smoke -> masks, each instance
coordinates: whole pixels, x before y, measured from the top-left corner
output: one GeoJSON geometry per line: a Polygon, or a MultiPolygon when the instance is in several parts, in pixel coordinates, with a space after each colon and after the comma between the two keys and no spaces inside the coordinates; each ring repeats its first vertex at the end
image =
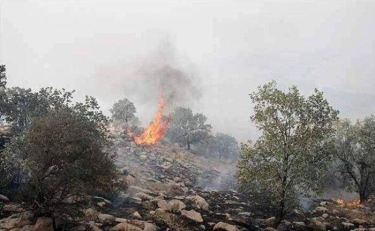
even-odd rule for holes
{"type": "Polygon", "coordinates": [[[130,78],[126,78],[126,85],[124,86],[125,94],[133,99],[137,102],[143,104],[155,104],[158,100],[161,94],[163,94],[167,100],[167,105],[174,107],[175,106],[181,106],[191,104],[201,98],[202,93],[199,84],[199,78],[192,64],[187,60],[178,55],[173,45],[169,42],[165,42],[159,46],[157,50],[135,64],[134,73],[132,73],[130,78]]]}

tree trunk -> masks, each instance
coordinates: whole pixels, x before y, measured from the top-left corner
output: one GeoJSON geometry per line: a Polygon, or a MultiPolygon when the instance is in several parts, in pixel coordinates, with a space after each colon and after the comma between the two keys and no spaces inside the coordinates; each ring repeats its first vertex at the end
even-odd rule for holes
{"type": "Polygon", "coordinates": [[[190,143],[191,142],[187,141],[187,150],[190,150],[190,143]]]}
{"type": "Polygon", "coordinates": [[[365,190],[361,190],[359,193],[360,199],[360,204],[364,203],[368,198],[367,194],[366,194],[365,190]]]}
{"type": "Polygon", "coordinates": [[[285,206],[285,202],[284,198],[282,199],[281,199],[277,213],[275,223],[274,221],[273,227],[276,228],[277,228],[279,224],[280,224],[284,217],[285,211],[284,213],[285,206]]]}

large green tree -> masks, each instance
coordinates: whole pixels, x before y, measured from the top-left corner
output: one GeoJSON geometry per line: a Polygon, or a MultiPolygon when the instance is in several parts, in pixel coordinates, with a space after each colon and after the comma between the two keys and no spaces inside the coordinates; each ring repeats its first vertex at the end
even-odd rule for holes
{"type": "Polygon", "coordinates": [[[315,89],[314,93],[307,97],[302,96],[295,86],[291,87],[287,93],[276,88],[276,82],[273,81],[260,87],[250,96],[254,105],[254,114],[250,117],[262,134],[253,145],[249,144],[243,145],[236,175],[242,188],[254,193],[261,193],[270,197],[276,209],[276,220],[274,225],[278,226],[288,210],[295,206],[297,193],[308,193],[319,189],[321,174],[330,160],[325,146],[334,130],[332,125],[337,119],[338,111],[333,109],[323,97],[323,93],[315,89]]]}
{"type": "Polygon", "coordinates": [[[359,121],[354,125],[347,119],[340,121],[337,125],[337,131],[335,135],[335,153],[338,160],[339,169],[342,177],[343,177],[344,186],[349,189],[354,189],[359,194],[361,204],[368,198],[371,193],[375,192],[375,116],[370,116],[361,121],[359,121]]]}
{"type": "Polygon", "coordinates": [[[187,149],[190,150],[192,144],[196,143],[201,142],[210,136],[211,129],[211,125],[206,124],[207,117],[200,113],[194,114],[190,108],[186,108],[178,107],[173,112],[170,117],[171,119],[167,132],[167,137],[172,141],[170,142],[178,143],[182,145],[186,145],[187,149]]]}

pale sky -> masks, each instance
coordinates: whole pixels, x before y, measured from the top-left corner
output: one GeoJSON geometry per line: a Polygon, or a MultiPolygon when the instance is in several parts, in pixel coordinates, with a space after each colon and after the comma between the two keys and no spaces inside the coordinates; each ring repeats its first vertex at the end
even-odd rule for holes
{"type": "Polygon", "coordinates": [[[169,61],[194,78],[194,82],[202,91],[202,97],[194,97],[180,106],[189,106],[196,112],[201,112],[207,116],[215,131],[231,134],[241,141],[257,138],[257,132],[249,118],[252,112],[252,105],[248,95],[260,85],[274,78],[283,89],[296,84],[304,94],[311,93],[315,87],[323,91],[331,104],[341,111],[341,116],[356,119],[375,113],[374,94],[375,80],[375,1],[345,0],[276,0],[272,1],[240,0],[227,1],[221,0],[202,1],[192,0],[149,1],[103,0],[0,0],[0,63],[6,65],[9,86],[31,87],[36,90],[41,87],[52,86],[58,88],[75,89],[78,100],[87,94],[98,98],[103,110],[107,112],[113,102],[123,97],[133,100],[138,110],[137,114],[145,125],[151,119],[156,106],[157,98],[147,91],[134,93],[130,88],[137,83],[137,68],[156,59],[155,55],[166,46],[172,47],[169,61]],[[149,94],[149,103],[139,99],[140,94],[149,94]]]}

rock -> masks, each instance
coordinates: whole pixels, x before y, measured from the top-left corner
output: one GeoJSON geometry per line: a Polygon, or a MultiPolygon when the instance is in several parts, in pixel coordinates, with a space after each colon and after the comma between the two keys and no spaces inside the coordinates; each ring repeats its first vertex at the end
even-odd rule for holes
{"type": "Polygon", "coordinates": [[[22,207],[20,205],[14,204],[6,204],[3,206],[3,210],[4,212],[17,213],[24,211],[22,207]]]}
{"type": "Polygon", "coordinates": [[[8,202],[11,201],[4,195],[0,194],[0,200],[8,202]]]}
{"type": "Polygon", "coordinates": [[[198,195],[194,195],[196,196],[191,196],[187,197],[187,199],[193,201],[198,209],[202,209],[206,211],[208,211],[209,207],[209,205],[205,199],[198,195]]]}
{"type": "Polygon", "coordinates": [[[98,212],[97,212],[93,209],[92,208],[88,208],[88,209],[83,210],[84,216],[89,219],[91,220],[95,220],[97,217],[98,212]]]}
{"type": "Polygon", "coordinates": [[[142,217],[139,213],[138,211],[134,212],[132,215],[134,218],[141,219],[142,217]]]}
{"type": "Polygon", "coordinates": [[[268,227],[263,230],[265,231],[278,231],[278,230],[272,227],[268,227]]]}
{"type": "Polygon", "coordinates": [[[193,210],[187,211],[189,210],[181,210],[181,215],[199,223],[203,222],[203,220],[201,214],[193,210]]]}
{"type": "Polygon", "coordinates": [[[94,221],[90,221],[89,224],[90,227],[92,231],[102,231],[102,229],[101,229],[96,225],[94,221]]]}
{"type": "Polygon", "coordinates": [[[303,222],[293,222],[294,226],[298,228],[302,228],[306,227],[305,223],[303,222]]]}
{"type": "Polygon", "coordinates": [[[171,205],[167,202],[164,200],[159,200],[157,203],[158,207],[163,211],[170,211],[171,209],[171,205]]]}
{"type": "Polygon", "coordinates": [[[51,218],[47,217],[39,217],[37,221],[33,227],[32,231],[53,231],[53,223],[51,218]]]}
{"type": "Polygon", "coordinates": [[[315,218],[311,218],[313,219],[310,219],[310,222],[309,227],[315,230],[324,230],[322,231],[326,230],[326,225],[323,223],[319,221],[315,218]]]}
{"type": "Polygon", "coordinates": [[[144,224],[144,228],[143,231],[156,231],[158,230],[157,226],[151,223],[149,223],[145,222],[144,224]]]}
{"type": "Polygon", "coordinates": [[[228,224],[229,223],[220,222],[216,224],[213,228],[213,230],[218,230],[233,231],[239,231],[239,230],[236,226],[228,224]]]}
{"type": "Polygon", "coordinates": [[[27,225],[23,226],[23,227],[18,230],[20,231],[32,231],[34,226],[32,225],[27,225]]]}
{"type": "Polygon", "coordinates": [[[273,226],[274,222],[275,224],[276,218],[275,217],[271,217],[269,218],[264,220],[264,221],[265,226],[269,227],[267,226],[273,226]]]}
{"type": "Polygon", "coordinates": [[[135,194],[135,197],[138,197],[142,199],[143,200],[152,200],[154,197],[147,194],[143,192],[139,192],[135,194]]]}
{"type": "Polygon", "coordinates": [[[110,229],[110,231],[143,231],[142,229],[136,226],[126,223],[121,223],[117,225],[110,229]]]}
{"type": "Polygon", "coordinates": [[[314,212],[319,212],[328,213],[328,209],[324,207],[320,206],[319,206],[315,208],[314,212]]]}
{"type": "Polygon", "coordinates": [[[128,220],[124,218],[115,218],[115,222],[118,223],[127,223],[128,220]]]}
{"type": "Polygon", "coordinates": [[[327,218],[329,217],[329,214],[325,213],[321,216],[326,219],[327,218]]]}
{"type": "Polygon", "coordinates": [[[345,222],[340,223],[343,225],[344,229],[351,229],[355,227],[355,225],[351,223],[345,222]]]}
{"type": "Polygon", "coordinates": [[[98,217],[99,221],[105,224],[110,224],[114,222],[115,222],[115,217],[109,214],[99,214],[98,217]]]}
{"type": "Polygon", "coordinates": [[[358,219],[354,219],[352,222],[352,223],[360,225],[366,225],[367,223],[365,220],[357,218],[358,219]]]}
{"type": "Polygon", "coordinates": [[[170,207],[171,211],[174,212],[178,212],[185,208],[186,208],[186,206],[182,201],[178,200],[172,200],[167,203],[171,206],[170,207]]]}

